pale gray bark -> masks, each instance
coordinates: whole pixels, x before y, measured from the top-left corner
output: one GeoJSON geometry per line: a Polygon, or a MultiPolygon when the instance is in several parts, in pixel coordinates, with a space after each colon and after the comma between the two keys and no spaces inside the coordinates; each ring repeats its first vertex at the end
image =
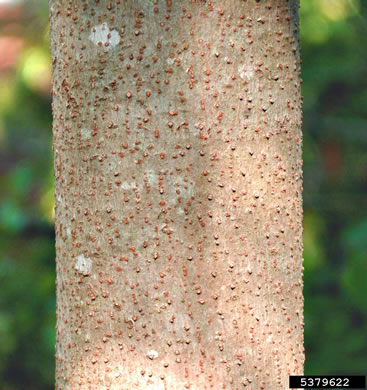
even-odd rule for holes
{"type": "Polygon", "coordinates": [[[57,389],[263,389],[287,389],[289,374],[303,374],[302,211],[301,108],[297,0],[112,0],[50,0],[53,77],[54,145],[56,189],[57,308],[56,385],[57,389]]]}

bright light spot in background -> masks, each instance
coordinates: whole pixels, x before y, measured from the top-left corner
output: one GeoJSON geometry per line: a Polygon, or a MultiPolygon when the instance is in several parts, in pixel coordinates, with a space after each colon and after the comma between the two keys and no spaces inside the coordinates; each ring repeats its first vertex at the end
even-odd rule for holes
{"type": "Polygon", "coordinates": [[[23,60],[22,73],[22,77],[27,86],[32,89],[40,92],[45,93],[49,92],[50,88],[51,80],[51,71],[50,58],[47,52],[39,48],[32,48],[25,52],[23,60]]]}
{"type": "Polygon", "coordinates": [[[0,6],[5,5],[7,6],[16,5],[23,3],[23,0],[0,0],[0,6]]]}
{"type": "Polygon", "coordinates": [[[300,19],[301,23],[300,28],[301,39],[309,42],[313,44],[323,44],[332,36],[335,31],[335,26],[339,23],[345,22],[348,17],[358,14],[360,9],[360,0],[301,0],[300,15],[300,19]]]}
{"type": "Polygon", "coordinates": [[[318,0],[319,6],[322,13],[324,17],[330,20],[336,21],[344,19],[350,15],[355,7],[355,1],[351,0],[318,0]]]}
{"type": "Polygon", "coordinates": [[[49,222],[54,223],[55,216],[55,212],[54,208],[55,204],[54,195],[54,190],[53,186],[50,188],[45,192],[40,200],[40,205],[42,212],[43,216],[46,217],[49,222]]]}

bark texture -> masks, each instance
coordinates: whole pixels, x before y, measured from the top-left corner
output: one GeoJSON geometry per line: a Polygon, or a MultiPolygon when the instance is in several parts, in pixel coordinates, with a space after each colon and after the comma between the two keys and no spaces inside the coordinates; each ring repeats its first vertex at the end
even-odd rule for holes
{"type": "Polygon", "coordinates": [[[53,139],[56,186],[57,310],[56,389],[269,389],[287,389],[289,374],[303,374],[302,211],[301,108],[297,0],[50,0],[51,42],[53,69],[53,139]]]}

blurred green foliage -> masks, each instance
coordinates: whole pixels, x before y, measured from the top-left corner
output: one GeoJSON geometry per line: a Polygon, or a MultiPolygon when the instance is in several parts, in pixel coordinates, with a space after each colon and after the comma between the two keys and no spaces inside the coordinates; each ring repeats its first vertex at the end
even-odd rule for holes
{"type": "Polygon", "coordinates": [[[301,0],[300,21],[303,66],[304,124],[304,266],[305,324],[306,374],[366,374],[367,360],[367,158],[367,48],[363,38],[367,32],[367,5],[365,1],[341,0],[301,0]]]}
{"type": "MultiPolygon", "coordinates": [[[[366,374],[367,360],[367,113],[367,46],[363,38],[367,32],[367,2],[363,0],[301,0],[300,18],[303,67],[304,127],[304,267],[306,374],[366,374]]],[[[54,383],[55,301],[55,281],[53,211],[53,176],[51,146],[50,60],[48,39],[47,0],[18,2],[11,5],[10,0],[7,6],[0,3],[0,284],[0,388],[6,390],[28,389],[33,390],[53,389],[54,383]]]]}
{"type": "Polygon", "coordinates": [[[0,341],[0,390],[44,390],[54,388],[55,300],[55,250],[52,214],[53,206],[51,136],[50,58],[47,31],[47,2],[22,3],[0,5],[0,249],[0,341]]]}

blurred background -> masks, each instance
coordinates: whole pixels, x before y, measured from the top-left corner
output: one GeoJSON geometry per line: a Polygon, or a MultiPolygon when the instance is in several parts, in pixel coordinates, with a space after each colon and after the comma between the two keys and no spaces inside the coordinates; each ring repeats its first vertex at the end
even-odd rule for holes
{"type": "MultiPolygon", "coordinates": [[[[305,320],[306,374],[367,374],[367,38],[367,0],[301,0],[300,19],[303,68],[304,122],[304,196],[305,320]]],[[[54,385],[55,303],[55,259],[53,217],[53,175],[51,141],[51,103],[50,88],[51,72],[48,35],[48,0],[0,0],[0,288],[0,390],[52,390],[54,385]]]]}

